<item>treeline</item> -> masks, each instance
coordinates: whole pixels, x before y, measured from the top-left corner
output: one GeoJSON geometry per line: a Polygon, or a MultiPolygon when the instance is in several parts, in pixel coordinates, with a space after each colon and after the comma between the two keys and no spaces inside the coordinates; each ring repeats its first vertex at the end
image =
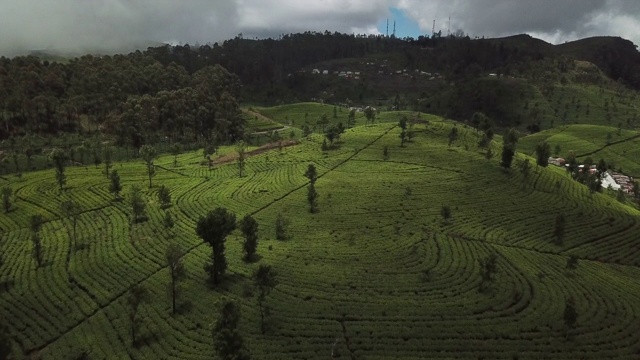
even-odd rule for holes
{"type": "Polygon", "coordinates": [[[546,55],[538,48],[533,49],[524,44],[520,47],[492,41],[472,40],[468,37],[439,37],[399,38],[376,35],[367,36],[325,32],[307,32],[303,33],[283,35],[280,39],[252,40],[239,36],[219,44],[192,47],[188,45],[166,46],[148,49],[145,53],[166,66],[174,62],[184,67],[187,72],[192,73],[205,66],[219,64],[238,76],[245,85],[258,85],[273,87],[280,82],[284,82],[303,67],[326,61],[380,55],[396,60],[400,66],[410,69],[431,69],[445,73],[449,76],[465,76],[472,72],[478,72],[503,68],[525,61],[542,58],[546,55]]]}
{"type": "MultiPolygon", "coordinates": [[[[322,62],[346,59],[384,59],[395,68],[439,72],[459,90],[453,95],[467,93],[475,88],[473,80],[490,72],[529,78],[535,81],[545,76],[547,67],[540,64],[554,64],[561,72],[566,71],[573,58],[593,61],[611,77],[640,89],[640,55],[631,42],[617,38],[594,38],[557,46],[523,35],[500,39],[471,39],[467,37],[439,37],[398,38],[376,35],[363,36],[325,32],[306,32],[284,35],[278,39],[252,40],[238,36],[223,43],[193,47],[186,45],[156,47],[126,55],[104,56],[85,56],[62,63],[42,61],[34,57],[0,58],[0,137],[36,133],[56,133],[62,131],[102,131],[116,135],[121,143],[129,143],[137,148],[149,137],[160,135],[176,137],[210,138],[214,133],[219,141],[235,140],[242,137],[242,124],[237,104],[240,99],[267,105],[306,99],[319,81],[298,71],[322,62]],[[542,68],[537,75],[531,69],[542,68]]],[[[447,105],[448,99],[420,94],[402,94],[408,99],[427,98],[425,103],[416,107],[430,112],[462,119],[477,111],[504,117],[505,111],[484,105],[499,97],[491,96],[488,102],[481,95],[478,101],[483,107],[464,108],[447,105]]],[[[388,97],[378,84],[364,77],[346,94],[367,92],[368,100],[388,97]]],[[[554,84],[558,79],[550,79],[549,84],[554,84]]]]}
{"type": "Polygon", "coordinates": [[[98,57],[89,55],[74,59],[66,63],[50,63],[31,56],[0,59],[0,138],[30,134],[56,134],[60,132],[92,132],[99,131],[114,135],[120,145],[131,145],[137,149],[144,143],[155,137],[164,136],[200,141],[204,140],[235,141],[243,136],[243,126],[238,100],[241,85],[237,77],[218,65],[206,66],[191,74],[178,64],[162,65],[151,57],[140,52],[130,54],[98,57]]]}
{"type": "Polygon", "coordinates": [[[373,59],[386,59],[397,68],[416,69],[443,73],[449,80],[461,83],[490,72],[507,75],[522,76],[536,80],[540,74],[532,74],[532,69],[551,64],[562,72],[566,72],[572,63],[571,59],[592,61],[611,77],[640,90],[640,54],[630,41],[617,38],[592,38],[557,46],[552,45],[527,35],[520,35],[497,39],[473,39],[462,37],[421,36],[417,38],[399,38],[376,35],[367,36],[326,32],[304,32],[306,33],[282,35],[279,39],[251,40],[238,36],[222,43],[195,47],[185,45],[150,48],[143,52],[166,66],[173,63],[180,65],[190,74],[206,66],[219,64],[238,76],[247,90],[242,95],[248,100],[270,104],[290,100],[280,98],[295,93],[302,93],[310,85],[305,76],[297,71],[326,61],[369,57],[373,59]]]}

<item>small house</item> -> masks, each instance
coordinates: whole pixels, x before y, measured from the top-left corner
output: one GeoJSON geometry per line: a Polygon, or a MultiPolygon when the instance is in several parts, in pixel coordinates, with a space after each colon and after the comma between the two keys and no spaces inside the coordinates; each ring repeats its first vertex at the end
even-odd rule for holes
{"type": "Polygon", "coordinates": [[[558,158],[553,157],[549,157],[548,159],[548,163],[557,166],[564,166],[566,162],[567,161],[563,158],[558,157],[558,158]]]}

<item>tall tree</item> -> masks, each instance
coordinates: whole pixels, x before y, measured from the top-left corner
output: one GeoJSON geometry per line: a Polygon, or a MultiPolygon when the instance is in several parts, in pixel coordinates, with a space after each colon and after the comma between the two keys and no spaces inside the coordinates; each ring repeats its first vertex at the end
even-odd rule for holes
{"type": "Polygon", "coordinates": [[[206,142],[203,148],[203,154],[205,159],[207,159],[208,167],[209,170],[212,170],[213,165],[213,161],[211,158],[212,155],[216,153],[218,149],[218,145],[214,138],[213,139],[206,142]]]}
{"type": "Polygon", "coordinates": [[[171,206],[171,195],[169,189],[164,185],[163,185],[158,188],[157,193],[158,200],[162,208],[165,209],[171,206]]]}
{"type": "Polygon", "coordinates": [[[112,157],[113,151],[111,147],[107,144],[105,144],[103,148],[104,162],[104,169],[105,175],[108,179],[109,178],[112,165],[112,157]]]}
{"type": "Polygon", "coordinates": [[[325,138],[330,141],[330,146],[333,146],[334,141],[338,139],[340,136],[340,129],[335,125],[333,125],[328,127],[325,131],[325,138]]]}
{"type": "Polygon", "coordinates": [[[257,299],[260,311],[261,331],[264,334],[266,330],[265,325],[265,316],[269,315],[270,311],[269,307],[264,305],[266,298],[273,288],[277,285],[276,274],[270,265],[261,264],[255,272],[253,276],[255,286],[258,290],[258,294],[257,299]]]}
{"type": "Polygon", "coordinates": [[[166,211],[165,216],[163,219],[163,222],[162,222],[165,229],[171,229],[173,228],[175,224],[172,216],[170,211],[166,211]]]}
{"type": "Polygon", "coordinates": [[[491,140],[487,135],[486,133],[482,135],[482,136],[478,143],[478,148],[483,149],[490,149],[491,140]]]}
{"type": "Polygon", "coordinates": [[[547,167],[549,163],[548,160],[551,154],[551,149],[550,145],[546,142],[544,142],[537,145],[535,150],[536,154],[536,163],[538,167],[547,167]]]}
{"type": "Polygon", "coordinates": [[[110,174],[109,179],[110,177],[110,182],[109,191],[114,194],[114,200],[118,200],[120,192],[122,189],[122,187],[120,183],[120,177],[117,171],[118,170],[113,170],[110,174]]]}
{"type": "Polygon", "coordinates": [[[236,150],[238,154],[237,166],[238,166],[239,177],[243,177],[244,175],[245,168],[246,146],[245,142],[241,140],[236,145],[236,150]]]}
{"type": "Polygon", "coordinates": [[[316,213],[318,209],[318,199],[319,195],[315,188],[315,183],[317,179],[317,172],[315,166],[310,163],[305,173],[305,177],[307,177],[310,182],[308,186],[307,199],[310,206],[310,213],[316,213]]]}
{"type": "Polygon", "coordinates": [[[225,242],[226,238],[232,231],[236,229],[236,219],[235,215],[231,213],[224,208],[218,207],[197,221],[196,232],[199,237],[212,248],[211,263],[205,266],[205,270],[209,273],[211,281],[214,285],[218,284],[227,267],[227,263],[225,255],[225,242]]]}
{"type": "Polygon", "coordinates": [[[350,128],[354,126],[355,125],[356,111],[355,109],[351,109],[349,112],[348,116],[347,125],[350,128]]]}
{"type": "Polygon", "coordinates": [[[238,327],[241,315],[239,307],[232,301],[226,301],[220,309],[219,316],[214,325],[212,331],[214,346],[219,357],[226,360],[249,360],[250,356],[245,351],[243,342],[243,338],[239,331],[238,327]]]}
{"type": "Polygon", "coordinates": [[[370,123],[373,124],[375,120],[376,114],[376,109],[372,107],[368,106],[364,109],[364,114],[366,118],[367,122],[366,123],[372,122],[370,123]]]}
{"type": "Polygon", "coordinates": [[[330,122],[328,117],[324,112],[319,118],[316,123],[322,130],[323,131],[324,131],[326,127],[330,122]]]}
{"type": "Polygon", "coordinates": [[[400,119],[399,124],[398,124],[401,130],[399,137],[400,137],[401,143],[401,147],[404,147],[404,143],[406,142],[407,138],[407,118],[408,117],[404,116],[400,119]]]}
{"type": "Polygon", "coordinates": [[[66,200],[60,204],[61,211],[67,218],[71,219],[72,225],[72,237],[70,237],[70,244],[72,242],[69,247],[77,246],[77,233],[76,231],[77,227],[77,223],[82,212],[82,208],[79,203],[73,200],[66,200]]]}
{"type": "Polygon", "coordinates": [[[602,187],[602,181],[600,177],[597,173],[595,174],[590,174],[589,171],[589,166],[588,168],[586,164],[582,172],[586,172],[586,184],[591,194],[595,193],[600,191],[602,187]]]}
{"type": "Polygon", "coordinates": [[[457,127],[455,125],[451,130],[448,135],[448,146],[450,147],[459,137],[459,131],[457,127]]]}
{"type": "Polygon", "coordinates": [[[317,171],[314,165],[313,164],[309,164],[307,169],[304,175],[311,183],[315,183],[317,179],[317,171]]]}
{"type": "Polygon", "coordinates": [[[605,160],[601,158],[596,166],[596,169],[599,176],[602,177],[607,170],[608,168],[608,166],[605,160]]]}
{"type": "Polygon", "coordinates": [[[503,146],[501,160],[501,166],[506,170],[511,168],[512,162],[515,155],[516,146],[518,141],[518,137],[516,132],[513,128],[508,130],[508,131],[503,138],[503,146]]]}
{"type": "Polygon", "coordinates": [[[244,259],[248,261],[253,259],[255,255],[257,249],[258,237],[258,223],[251,215],[247,214],[241,221],[240,226],[244,238],[243,249],[245,253],[244,259]]]}
{"type": "Polygon", "coordinates": [[[153,187],[152,186],[152,178],[155,174],[155,167],[153,162],[157,156],[157,151],[153,146],[149,145],[143,145],[140,149],[140,154],[145,162],[146,163],[149,182],[149,188],[153,187]]]}
{"type": "Polygon", "coordinates": [[[131,212],[132,220],[131,218],[132,224],[139,222],[146,218],[146,204],[143,198],[141,188],[137,185],[132,185],[130,189],[129,199],[129,203],[132,213],[131,212]]]}
{"type": "Polygon", "coordinates": [[[171,145],[170,149],[171,153],[174,157],[173,166],[176,167],[177,167],[177,159],[180,154],[182,150],[180,143],[175,143],[171,145]]]}
{"type": "Polygon", "coordinates": [[[5,214],[9,212],[12,206],[11,197],[12,199],[13,191],[11,187],[7,185],[7,186],[2,187],[1,194],[2,192],[2,199],[3,207],[5,211],[5,214]]]}
{"type": "Polygon", "coordinates": [[[127,303],[129,307],[129,311],[128,314],[130,322],[131,330],[131,341],[134,346],[137,342],[137,337],[139,329],[141,324],[141,320],[139,316],[139,311],[140,305],[148,301],[149,299],[149,294],[147,289],[141,285],[135,285],[130,288],[127,297],[127,303]]]}
{"type": "Polygon", "coordinates": [[[168,248],[165,255],[166,263],[169,269],[170,279],[169,287],[169,292],[171,296],[172,304],[172,313],[175,314],[176,310],[176,298],[179,294],[180,290],[178,283],[185,277],[185,271],[184,266],[181,259],[182,255],[182,251],[179,245],[175,244],[171,244],[168,248]]]}
{"type": "Polygon", "coordinates": [[[43,260],[42,245],[42,241],[40,235],[40,231],[44,222],[44,217],[39,214],[35,214],[30,217],[30,223],[31,239],[33,246],[33,256],[37,263],[39,268],[42,264],[43,260]]]}
{"type": "Polygon", "coordinates": [[[317,213],[318,211],[318,197],[320,196],[317,191],[314,183],[309,183],[309,185],[307,188],[307,201],[309,204],[309,211],[313,214],[317,213]]]}
{"type": "Polygon", "coordinates": [[[65,167],[65,163],[68,159],[67,155],[63,150],[58,148],[54,148],[49,155],[50,160],[53,161],[55,169],[55,174],[56,180],[59,186],[59,190],[62,191],[63,187],[66,183],[65,167]]]}
{"type": "Polygon", "coordinates": [[[276,218],[275,227],[275,231],[276,239],[279,240],[286,240],[288,237],[288,230],[289,220],[281,213],[280,212],[276,218]]]}

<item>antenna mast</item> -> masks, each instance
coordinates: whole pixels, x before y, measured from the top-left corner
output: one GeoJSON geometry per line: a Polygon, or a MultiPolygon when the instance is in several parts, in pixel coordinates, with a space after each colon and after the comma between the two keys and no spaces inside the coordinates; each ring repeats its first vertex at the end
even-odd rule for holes
{"type": "Polygon", "coordinates": [[[386,35],[388,38],[389,34],[389,20],[387,17],[386,26],[386,35]]]}
{"type": "Polygon", "coordinates": [[[432,33],[432,37],[435,37],[435,27],[436,21],[434,18],[433,22],[432,33]]]}
{"type": "Polygon", "coordinates": [[[396,22],[394,19],[393,28],[393,36],[395,39],[396,33],[396,22]]]}
{"type": "Polygon", "coordinates": [[[449,16],[448,23],[448,29],[447,36],[450,36],[451,35],[450,30],[451,20],[451,16],[449,16]]]}

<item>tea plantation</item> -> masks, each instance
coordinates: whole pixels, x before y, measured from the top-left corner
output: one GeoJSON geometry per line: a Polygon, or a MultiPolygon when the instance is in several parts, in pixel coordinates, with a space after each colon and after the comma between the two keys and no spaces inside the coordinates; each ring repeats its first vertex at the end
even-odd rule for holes
{"type": "MultiPolygon", "coordinates": [[[[11,211],[0,214],[2,265],[0,269],[0,315],[15,340],[17,358],[68,359],[216,359],[211,330],[223,301],[232,298],[242,310],[239,331],[253,359],[637,359],[640,355],[640,210],[604,194],[592,193],[557,167],[534,169],[526,179],[517,168],[529,152],[518,152],[512,170],[505,173],[499,165],[501,138],[491,144],[494,155],[489,161],[477,147],[479,134],[458,124],[459,138],[449,146],[447,136],[455,124],[426,114],[414,128],[416,136],[401,148],[397,113],[382,113],[375,125],[363,125],[364,118],[357,118],[357,127],[346,130],[334,150],[321,151],[322,136],[316,134],[293,145],[247,157],[245,176],[239,177],[236,161],[209,168],[202,164],[202,151],[180,154],[174,167],[172,155],[158,157],[151,190],[142,160],[114,164],[123,184],[124,201],[114,201],[102,168],[66,167],[67,186],[60,192],[52,169],[1,178],[0,186],[11,186],[15,195],[11,211]],[[226,239],[228,270],[219,286],[210,287],[204,267],[212,251],[195,233],[197,219],[216,207],[224,207],[240,218],[250,213],[259,223],[258,261],[243,262],[242,235],[238,230],[226,239]],[[271,309],[264,335],[260,328],[260,313],[251,276],[261,263],[273,266],[279,282],[265,300],[271,309]],[[180,245],[187,278],[180,283],[179,311],[173,315],[167,289],[170,279],[164,253],[171,244],[180,245]],[[131,346],[128,293],[137,284],[150,290],[150,300],[140,306],[140,342],[131,346]],[[148,220],[130,226],[129,187],[140,184],[147,204],[148,220]],[[318,169],[319,212],[310,214],[304,173],[310,163],[318,169]],[[43,264],[39,268],[32,255],[30,216],[42,214],[43,264]],[[76,241],[72,240],[72,220],[61,213],[60,204],[71,198],[81,205],[76,241]],[[155,193],[162,184],[170,190],[173,205],[162,210],[155,193]],[[275,223],[280,215],[289,221],[287,240],[276,240],[275,223]],[[554,225],[560,213],[566,221],[562,245],[555,244],[554,225]],[[576,321],[569,327],[565,320],[565,303],[575,301],[576,321]],[[483,281],[483,267],[492,256],[495,261],[494,275],[483,281]],[[162,226],[166,211],[171,213],[176,225],[169,230],[162,226]]],[[[274,119],[284,121],[283,109],[273,109],[274,119]]]]}

